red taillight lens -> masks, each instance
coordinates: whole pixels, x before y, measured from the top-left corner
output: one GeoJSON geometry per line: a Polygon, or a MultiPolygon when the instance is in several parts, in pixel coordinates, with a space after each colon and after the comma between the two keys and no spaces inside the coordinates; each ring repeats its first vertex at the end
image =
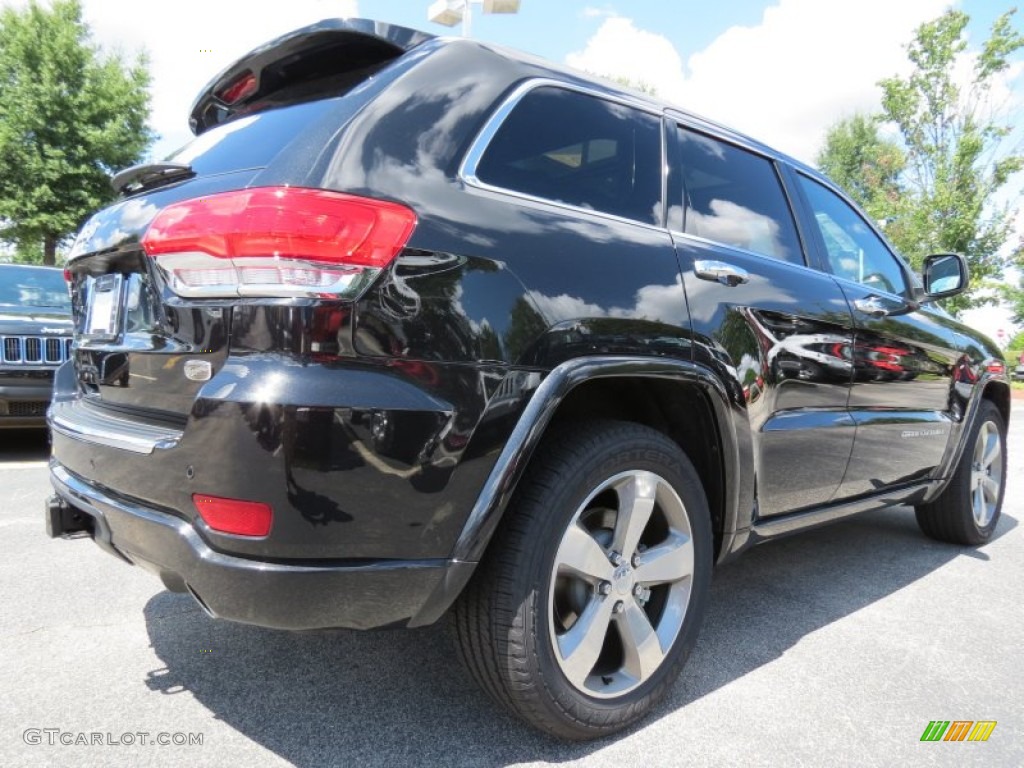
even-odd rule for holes
{"type": "Polygon", "coordinates": [[[217,93],[217,98],[225,104],[232,105],[253,94],[257,88],[257,79],[253,73],[247,72],[241,76],[217,93]]]}
{"type": "Polygon", "coordinates": [[[1004,374],[1006,369],[1004,363],[997,361],[993,361],[995,362],[990,362],[987,366],[987,370],[989,373],[1000,374],[1004,374]]]}
{"type": "Polygon", "coordinates": [[[193,502],[200,516],[212,530],[235,535],[261,537],[268,535],[271,528],[273,515],[271,507],[267,504],[198,494],[192,494],[193,502]]]}
{"type": "Polygon", "coordinates": [[[390,263],[407,242],[417,220],[412,210],[395,203],[315,189],[272,187],[228,192],[172,204],[158,213],[141,240],[144,248],[162,270],[172,290],[186,296],[351,296],[390,263]]]}

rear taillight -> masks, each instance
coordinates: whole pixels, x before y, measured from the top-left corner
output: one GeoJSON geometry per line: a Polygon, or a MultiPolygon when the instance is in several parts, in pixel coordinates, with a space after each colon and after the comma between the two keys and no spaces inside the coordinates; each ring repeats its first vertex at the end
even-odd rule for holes
{"type": "Polygon", "coordinates": [[[354,297],[403,249],[417,221],[414,212],[400,204],[327,191],[301,188],[271,187],[233,191],[175,203],[163,209],[152,221],[142,240],[144,250],[152,258],[174,292],[187,297],[278,296],[354,297]]]}
{"type": "Polygon", "coordinates": [[[225,104],[232,105],[246,98],[256,92],[258,85],[256,77],[252,72],[245,72],[240,76],[216,93],[217,98],[225,104]]]}
{"type": "Polygon", "coordinates": [[[272,509],[268,504],[197,494],[193,494],[193,502],[200,516],[211,529],[218,532],[244,536],[263,537],[269,534],[272,523],[272,509]]]}

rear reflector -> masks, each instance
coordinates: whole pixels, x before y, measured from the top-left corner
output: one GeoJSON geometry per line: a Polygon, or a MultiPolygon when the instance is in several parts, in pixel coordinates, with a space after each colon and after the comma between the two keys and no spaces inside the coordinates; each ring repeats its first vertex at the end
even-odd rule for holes
{"type": "Polygon", "coordinates": [[[268,504],[197,494],[192,495],[193,502],[200,516],[213,531],[243,536],[262,537],[268,535],[272,524],[273,510],[268,504]]]}
{"type": "Polygon", "coordinates": [[[412,210],[395,203],[322,190],[282,187],[267,187],[228,192],[172,204],[158,213],[141,240],[144,249],[162,272],[172,290],[182,296],[199,297],[266,296],[353,297],[396,257],[408,240],[417,222],[412,210]]]}

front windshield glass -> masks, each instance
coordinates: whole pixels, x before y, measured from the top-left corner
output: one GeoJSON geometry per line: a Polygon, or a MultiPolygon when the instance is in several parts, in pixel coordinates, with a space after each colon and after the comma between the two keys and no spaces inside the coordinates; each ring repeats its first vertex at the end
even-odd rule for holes
{"type": "Polygon", "coordinates": [[[70,311],[71,306],[67,287],[61,270],[26,267],[1,267],[0,272],[0,307],[38,307],[55,308],[70,311]]]}

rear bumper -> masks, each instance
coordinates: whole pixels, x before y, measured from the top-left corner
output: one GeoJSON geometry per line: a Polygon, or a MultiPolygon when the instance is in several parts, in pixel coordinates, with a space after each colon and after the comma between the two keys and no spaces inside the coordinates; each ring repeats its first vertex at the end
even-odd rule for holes
{"type": "Polygon", "coordinates": [[[211,548],[190,523],[171,514],[117,498],[75,475],[56,461],[51,461],[51,480],[60,499],[91,518],[92,539],[108,552],[157,574],[171,590],[188,590],[208,613],[219,618],[268,627],[296,630],[340,627],[361,629],[431,624],[442,614],[467,581],[474,565],[446,560],[276,563],[227,555],[211,548]]]}

